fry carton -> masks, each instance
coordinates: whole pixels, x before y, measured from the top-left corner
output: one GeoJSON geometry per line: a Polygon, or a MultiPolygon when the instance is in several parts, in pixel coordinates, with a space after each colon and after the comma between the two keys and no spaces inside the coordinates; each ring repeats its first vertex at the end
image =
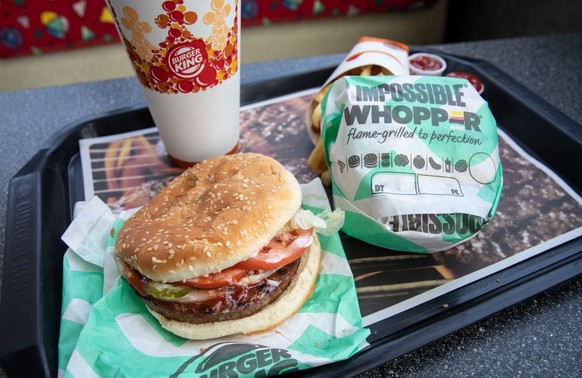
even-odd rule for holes
{"type": "Polygon", "coordinates": [[[365,76],[388,75],[408,75],[410,71],[409,66],[408,54],[409,50],[408,46],[400,42],[390,40],[363,36],[358,42],[342,62],[334,71],[326,81],[320,90],[314,97],[308,109],[307,125],[309,134],[312,141],[316,144],[319,136],[321,109],[320,105],[324,95],[335,80],[347,75],[365,76]]]}

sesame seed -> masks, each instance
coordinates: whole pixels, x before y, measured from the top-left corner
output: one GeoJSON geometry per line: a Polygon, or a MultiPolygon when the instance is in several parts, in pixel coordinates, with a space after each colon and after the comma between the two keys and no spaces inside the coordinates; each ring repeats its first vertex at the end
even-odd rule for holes
{"type": "Polygon", "coordinates": [[[154,256],[152,256],[151,261],[155,264],[166,263],[167,261],[168,260],[164,260],[158,259],[154,256]]]}

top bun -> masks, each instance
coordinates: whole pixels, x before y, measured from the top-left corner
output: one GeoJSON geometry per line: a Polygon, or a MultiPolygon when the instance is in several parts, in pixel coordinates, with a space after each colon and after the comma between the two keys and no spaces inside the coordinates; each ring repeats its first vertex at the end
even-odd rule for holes
{"type": "Polygon", "coordinates": [[[277,161],[269,157],[253,153],[241,153],[208,159],[192,167],[176,178],[147,204],[125,222],[117,237],[115,254],[129,265],[150,279],[163,282],[181,281],[190,278],[218,272],[254,255],[292,218],[301,205],[301,189],[295,177],[277,161]]]}

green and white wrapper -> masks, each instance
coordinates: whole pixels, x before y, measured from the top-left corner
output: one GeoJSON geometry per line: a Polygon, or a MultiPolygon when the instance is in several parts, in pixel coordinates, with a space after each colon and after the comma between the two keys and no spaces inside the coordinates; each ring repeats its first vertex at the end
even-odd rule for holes
{"type": "MultiPolygon", "coordinates": [[[[313,295],[298,313],[273,330],[252,335],[238,335],[205,341],[191,341],[176,336],[163,329],[138,298],[125,279],[120,278],[113,256],[114,236],[110,232],[112,228],[117,232],[129,214],[116,219],[105,204],[95,198],[86,203],[62,238],[70,248],[64,256],[62,319],[59,344],[59,377],[168,377],[191,376],[208,377],[231,376],[266,376],[304,369],[346,359],[367,346],[368,329],[363,328],[352,274],[337,232],[329,236],[319,235],[323,253],[322,266],[313,295]]],[[[328,201],[320,181],[316,180],[302,186],[304,207],[316,213],[329,209],[328,201]]]]}
{"type": "Polygon", "coordinates": [[[502,171],[498,149],[497,125],[487,103],[465,79],[419,76],[347,76],[335,82],[322,101],[322,135],[327,165],[331,169],[334,206],[347,212],[343,229],[346,234],[377,246],[408,252],[429,253],[447,249],[475,236],[493,217],[499,200],[502,186],[502,171]]]}

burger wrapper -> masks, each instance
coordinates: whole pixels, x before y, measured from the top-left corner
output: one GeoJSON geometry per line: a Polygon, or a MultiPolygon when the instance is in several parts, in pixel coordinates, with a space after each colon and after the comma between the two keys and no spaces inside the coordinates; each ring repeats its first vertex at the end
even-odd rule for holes
{"type": "Polygon", "coordinates": [[[498,149],[497,125],[486,102],[466,80],[423,76],[346,76],[334,82],[322,101],[322,135],[326,163],[331,172],[334,206],[345,211],[346,219],[342,229],[346,234],[377,246],[401,251],[427,253],[445,250],[474,236],[490,221],[496,210],[502,187],[502,172],[498,149]]]}
{"type": "MultiPolygon", "coordinates": [[[[114,236],[129,214],[123,215],[107,226],[101,220],[111,215],[108,207],[97,199],[92,199],[75,218],[64,238],[70,247],[65,254],[63,265],[63,291],[62,314],[59,345],[59,376],[126,376],[130,377],[189,376],[265,376],[305,369],[346,359],[367,346],[368,329],[363,328],[352,274],[337,233],[330,236],[319,235],[323,253],[322,266],[313,295],[295,315],[273,330],[251,335],[237,335],[204,341],[185,340],[163,329],[138,298],[126,280],[121,278],[113,259],[114,236]],[[84,251],[82,255],[75,250],[84,251]]],[[[321,181],[315,180],[302,186],[304,207],[316,213],[330,208],[321,181]]]]}

